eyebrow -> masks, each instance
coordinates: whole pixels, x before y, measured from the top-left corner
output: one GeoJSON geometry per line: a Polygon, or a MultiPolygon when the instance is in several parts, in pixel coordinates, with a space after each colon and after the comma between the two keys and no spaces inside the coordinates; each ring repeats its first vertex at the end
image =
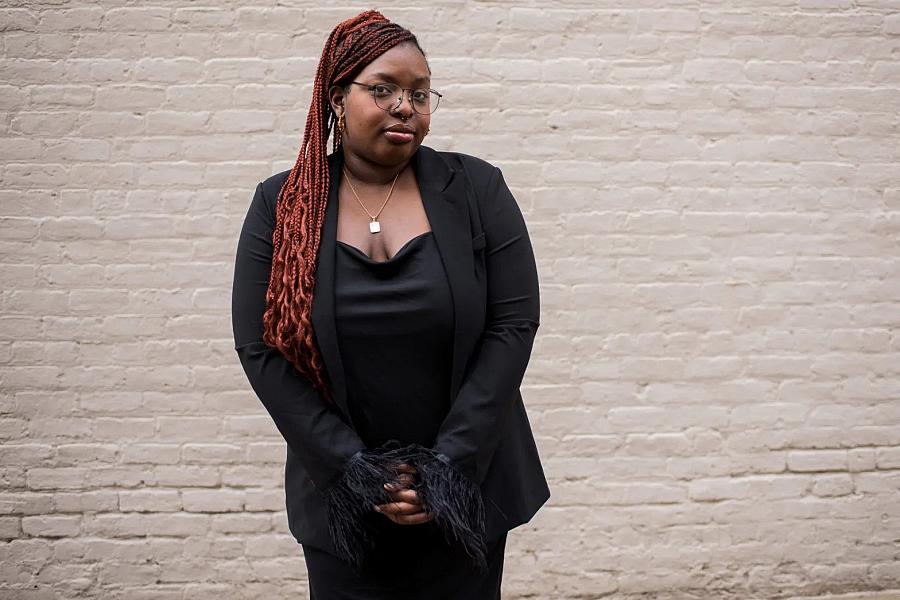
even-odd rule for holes
{"type": "MultiPolygon", "coordinates": [[[[396,83],[398,83],[397,79],[389,74],[385,73],[374,73],[370,75],[373,76],[372,77],[396,83]]],[[[430,82],[430,77],[426,76],[422,76],[413,80],[414,83],[425,82],[430,82]]]]}

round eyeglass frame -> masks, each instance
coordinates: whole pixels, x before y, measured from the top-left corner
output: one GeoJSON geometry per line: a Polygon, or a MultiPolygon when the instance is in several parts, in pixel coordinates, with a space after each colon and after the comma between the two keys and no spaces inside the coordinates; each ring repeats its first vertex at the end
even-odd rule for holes
{"type": "Polygon", "coordinates": [[[414,111],[420,114],[427,115],[433,114],[437,109],[443,95],[435,90],[428,88],[403,88],[396,84],[388,82],[382,82],[370,84],[354,81],[348,82],[350,83],[366,87],[371,92],[373,92],[372,96],[376,106],[388,112],[395,110],[401,106],[404,98],[404,92],[410,91],[410,104],[414,111]],[[424,91],[434,95],[437,99],[431,110],[427,112],[423,112],[417,108],[416,103],[411,101],[411,94],[416,91],[424,91]],[[391,101],[390,105],[386,108],[379,103],[379,99],[375,96],[374,91],[377,86],[390,87],[394,88],[399,91],[399,95],[395,101],[391,101]]]}

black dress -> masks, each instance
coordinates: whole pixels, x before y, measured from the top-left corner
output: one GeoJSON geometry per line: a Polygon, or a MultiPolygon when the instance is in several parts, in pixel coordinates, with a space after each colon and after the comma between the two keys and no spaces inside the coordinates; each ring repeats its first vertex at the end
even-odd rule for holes
{"type": "MultiPolygon", "coordinates": [[[[384,261],[375,261],[354,246],[338,240],[334,287],[335,317],[339,347],[346,378],[349,407],[354,427],[368,448],[377,447],[390,440],[431,446],[450,405],[449,384],[453,335],[453,309],[448,280],[431,230],[410,239],[394,256],[384,261]]],[[[418,525],[399,525],[378,514],[374,559],[361,574],[336,557],[316,548],[303,545],[309,576],[312,600],[352,599],[445,598],[499,598],[506,535],[488,547],[488,573],[478,576],[461,550],[446,543],[433,521],[418,525]]]]}
{"type": "Polygon", "coordinates": [[[415,442],[430,447],[449,408],[450,365],[453,339],[453,310],[449,287],[432,233],[428,231],[411,239],[392,257],[385,261],[375,261],[350,244],[338,240],[334,290],[337,337],[347,385],[349,406],[355,429],[368,447],[376,447],[393,438],[404,444],[415,442]]]}

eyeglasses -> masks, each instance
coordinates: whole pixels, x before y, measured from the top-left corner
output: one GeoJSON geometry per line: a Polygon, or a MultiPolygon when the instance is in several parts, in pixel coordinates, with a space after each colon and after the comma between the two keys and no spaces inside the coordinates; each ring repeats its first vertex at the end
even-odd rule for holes
{"type": "Polygon", "coordinates": [[[432,89],[414,88],[403,88],[393,83],[384,83],[368,84],[352,81],[350,83],[367,87],[371,93],[377,106],[386,111],[398,110],[403,101],[403,92],[410,91],[410,103],[414,111],[420,114],[432,114],[437,108],[443,95],[432,89]]]}

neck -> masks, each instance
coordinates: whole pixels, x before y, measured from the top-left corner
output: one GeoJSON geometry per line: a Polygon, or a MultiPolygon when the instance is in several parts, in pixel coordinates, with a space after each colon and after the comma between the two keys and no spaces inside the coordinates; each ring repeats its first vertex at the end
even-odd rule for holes
{"type": "Polygon", "coordinates": [[[345,152],[344,155],[344,167],[354,180],[373,185],[388,185],[392,183],[396,176],[406,168],[409,164],[409,159],[397,165],[383,166],[345,152]]]}

